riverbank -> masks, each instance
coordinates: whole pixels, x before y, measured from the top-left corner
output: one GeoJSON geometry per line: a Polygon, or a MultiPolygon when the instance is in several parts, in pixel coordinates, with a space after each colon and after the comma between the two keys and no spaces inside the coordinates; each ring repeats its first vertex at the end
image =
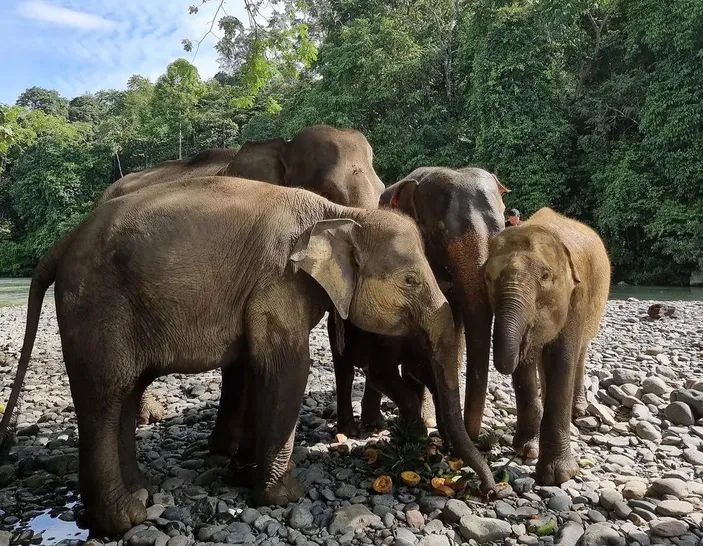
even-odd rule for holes
{"type": "MultiPolygon", "coordinates": [[[[510,464],[511,484],[500,501],[489,503],[451,501],[417,489],[397,486],[392,495],[376,495],[370,489],[372,473],[362,453],[363,445],[377,436],[337,443],[334,434],[334,377],[324,321],[311,334],[312,367],[296,438],[294,474],[310,488],[306,499],[286,509],[250,508],[247,491],[222,485],[223,460],[209,455],[205,444],[213,425],[220,388],[220,372],[186,376],[171,376],[155,382],[154,393],[168,408],[165,422],[138,428],[138,461],[160,493],[147,500],[150,521],[124,535],[123,542],[132,546],[185,546],[194,542],[314,545],[328,546],[386,544],[432,546],[463,544],[575,544],[584,532],[582,546],[669,544],[698,546],[703,533],[703,304],[677,301],[675,318],[653,321],[646,316],[650,301],[610,301],[600,334],[591,347],[588,364],[589,414],[572,427],[572,446],[583,467],[579,476],[559,488],[537,487],[530,478],[534,461],[515,460],[510,464]],[[687,403],[669,404],[672,391],[687,403]]],[[[0,467],[0,528],[13,533],[18,543],[29,544],[34,532],[49,527],[43,543],[52,544],[62,539],[85,540],[86,534],[72,522],[82,511],[74,496],[77,486],[77,430],[52,303],[46,303],[26,380],[20,422],[22,433],[8,463],[0,467]],[[49,518],[46,509],[53,509],[58,518],[49,518]]],[[[512,457],[510,445],[515,423],[513,390],[509,379],[492,371],[484,427],[498,436],[489,457],[497,468],[512,457]]],[[[0,347],[9,366],[0,366],[0,403],[7,401],[24,332],[25,308],[0,308],[0,347]]],[[[354,396],[357,415],[364,381],[357,373],[354,396]]],[[[385,417],[395,419],[395,410],[385,404],[385,417]]],[[[5,546],[10,536],[0,530],[0,546],[5,546]]]]}

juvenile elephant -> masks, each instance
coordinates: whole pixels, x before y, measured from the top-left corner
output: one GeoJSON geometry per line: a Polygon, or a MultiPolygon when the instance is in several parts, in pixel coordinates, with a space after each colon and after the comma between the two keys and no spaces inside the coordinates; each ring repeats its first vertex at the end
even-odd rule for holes
{"type": "Polygon", "coordinates": [[[608,297],[610,282],[610,264],[606,250],[600,238],[593,230],[581,223],[563,216],[548,208],[542,208],[521,225],[508,228],[491,242],[485,277],[495,318],[493,338],[494,364],[499,373],[512,374],[517,406],[517,429],[513,445],[518,454],[532,458],[539,456],[536,469],[538,481],[545,485],[559,484],[573,477],[579,468],[570,448],[570,426],[573,404],[582,399],[585,364],[589,342],[596,336],[608,297]],[[538,389],[541,380],[541,402],[538,389]]]}
{"type": "MultiPolygon", "coordinates": [[[[385,190],[380,199],[380,206],[402,211],[415,220],[424,241],[426,255],[436,280],[444,290],[454,316],[456,341],[462,354],[466,342],[468,364],[465,403],[465,427],[472,438],[478,438],[485,399],[489,360],[492,313],[481,269],[487,257],[489,241],[504,228],[502,195],[509,190],[491,173],[477,168],[452,169],[441,167],[421,167],[385,190]]],[[[351,394],[355,363],[366,371],[366,383],[362,406],[362,423],[376,427],[384,421],[380,412],[381,393],[386,395],[398,405],[401,418],[420,420],[420,409],[425,386],[432,388],[432,374],[428,372],[429,355],[418,337],[389,338],[362,331],[352,325],[345,327],[343,344],[331,343],[337,383],[338,430],[345,434],[356,434],[357,430],[352,411],[351,394]],[[398,367],[402,363],[403,377],[399,376],[398,367]]],[[[336,324],[330,323],[330,340],[338,339],[336,324]]]]}
{"type": "Polygon", "coordinates": [[[31,282],[25,338],[16,377],[0,428],[2,438],[12,417],[33,346],[45,291],[54,278],[57,315],[63,352],[78,421],[80,490],[92,532],[109,535],[122,532],[146,519],[145,507],[132,493],[146,482],[136,462],[134,422],[140,398],[152,379],[170,373],[196,373],[227,365],[237,372],[230,377],[243,381],[240,411],[253,417],[243,453],[250,453],[254,465],[252,498],[256,504],[283,505],[300,497],[305,491],[286,471],[293,444],[296,423],[309,371],[309,332],[331,308],[362,329],[385,335],[407,335],[413,332],[426,340],[441,410],[457,453],[477,471],[486,492],[496,486],[490,470],[461,425],[458,386],[458,354],[451,309],[431,273],[417,229],[411,220],[395,212],[342,207],[308,191],[241,179],[209,177],[153,186],[104,203],[39,262],[31,282]]]}
{"type": "MultiPolygon", "coordinates": [[[[176,181],[210,175],[246,178],[278,185],[305,188],[344,206],[375,209],[384,186],[373,168],[373,151],[366,137],[359,131],[352,129],[340,129],[325,125],[315,125],[302,130],[289,142],[281,138],[245,143],[238,151],[226,149],[207,150],[185,160],[167,161],[145,170],[127,175],[107,188],[97,202],[95,207],[109,200],[155,184],[170,184],[176,181]]],[[[232,414],[231,401],[239,398],[240,394],[228,387],[230,370],[225,366],[223,371],[220,407],[210,444],[214,452],[230,454],[237,449],[240,423],[223,416],[232,414]]],[[[143,409],[137,418],[141,422],[148,422],[152,414],[163,414],[163,410],[157,402],[151,400],[142,404],[143,409]]],[[[333,313],[329,320],[336,320],[333,313]]]]}

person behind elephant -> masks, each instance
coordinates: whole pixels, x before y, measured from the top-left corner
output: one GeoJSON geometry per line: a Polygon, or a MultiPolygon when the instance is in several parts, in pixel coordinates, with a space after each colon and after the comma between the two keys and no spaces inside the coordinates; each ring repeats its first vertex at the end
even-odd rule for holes
{"type": "Polygon", "coordinates": [[[310,365],[309,333],[326,312],[332,310],[362,329],[384,335],[404,336],[416,332],[427,344],[443,420],[456,453],[477,472],[484,492],[494,491],[495,483],[491,471],[462,426],[457,374],[459,358],[452,311],[425,257],[420,233],[410,219],[395,212],[342,207],[306,190],[280,187],[246,179],[209,177],[147,187],[102,204],[40,261],[31,280],[25,337],[16,376],[0,427],[0,438],[5,438],[28,366],[46,290],[55,277],[56,311],[65,363],[78,422],[80,491],[92,534],[119,534],[146,520],[145,506],[133,493],[149,484],[137,465],[134,424],[140,398],[151,380],[170,373],[197,373],[229,365],[233,385],[243,393],[231,410],[245,416],[240,454],[251,456],[252,500],[256,505],[284,505],[303,496],[303,488],[287,471],[310,365]]]}
{"type": "MultiPolygon", "coordinates": [[[[488,375],[492,314],[486,288],[481,271],[488,254],[489,241],[503,229],[504,207],[502,195],[509,191],[495,176],[485,170],[469,167],[458,169],[439,167],[421,167],[385,190],[380,199],[381,207],[399,211],[413,219],[421,232],[425,245],[425,251],[436,280],[443,289],[452,309],[455,325],[453,334],[462,354],[465,343],[467,352],[467,374],[464,422],[472,439],[478,438],[485,400],[488,375]]],[[[338,431],[351,436],[358,433],[352,410],[351,393],[355,364],[364,367],[367,377],[362,404],[362,423],[374,427],[382,427],[383,419],[380,409],[381,395],[385,394],[398,406],[401,419],[421,421],[420,409],[425,387],[434,390],[428,351],[421,337],[411,336],[391,338],[362,331],[352,325],[345,329],[343,348],[336,344],[337,333],[333,328],[330,334],[337,384],[338,431]],[[402,378],[397,371],[401,363],[403,371],[402,378]]],[[[432,415],[425,415],[425,424],[431,424],[432,415]]],[[[446,427],[439,419],[440,433],[446,427]]]]}
{"type": "Polygon", "coordinates": [[[517,208],[513,208],[509,210],[509,215],[508,219],[505,223],[505,227],[520,225],[522,223],[520,219],[520,212],[517,208]]]}
{"type": "Polygon", "coordinates": [[[599,236],[588,226],[543,207],[517,229],[506,229],[492,241],[485,270],[485,280],[495,316],[493,339],[493,353],[496,370],[504,374],[512,374],[517,406],[517,428],[512,445],[520,456],[538,458],[536,472],[539,483],[546,485],[560,484],[572,478],[580,469],[570,448],[570,426],[573,407],[585,403],[584,378],[588,344],[596,336],[607,301],[610,285],[610,264],[606,250],[599,236]]]}

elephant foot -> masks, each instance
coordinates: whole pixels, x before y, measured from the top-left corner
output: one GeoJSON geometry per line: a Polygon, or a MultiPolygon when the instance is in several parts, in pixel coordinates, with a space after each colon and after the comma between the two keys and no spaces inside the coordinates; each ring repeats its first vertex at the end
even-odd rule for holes
{"type": "Polygon", "coordinates": [[[302,483],[292,477],[288,471],[280,480],[280,481],[267,489],[254,489],[252,492],[252,500],[255,505],[260,506],[268,506],[272,505],[279,506],[285,506],[291,502],[296,502],[306,494],[306,490],[302,483]]]}
{"type": "Polygon", "coordinates": [[[520,435],[516,435],[513,441],[513,449],[518,456],[528,459],[537,459],[539,455],[539,436],[534,436],[526,438],[520,435]]]}
{"type": "Polygon", "coordinates": [[[588,403],[585,396],[582,395],[574,399],[572,407],[572,419],[582,417],[586,415],[588,407],[588,403]]]}
{"type": "Polygon", "coordinates": [[[86,502],[90,523],[90,529],[93,535],[98,536],[112,536],[124,533],[133,527],[142,523],[146,520],[147,515],[145,506],[136,498],[126,493],[121,495],[114,501],[107,503],[94,503],[88,511],[88,504],[86,502]]]}
{"type": "MultiPolygon", "coordinates": [[[[225,483],[234,487],[253,488],[255,473],[257,467],[255,463],[241,463],[234,458],[231,462],[228,470],[224,478],[225,483]]],[[[286,473],[290,473],[296,466],[292,459],[290,459],[287,466],[286,473]]]]}
{"type": "Polygon", "coordinates": [[[155,488],[146,477],[139,469],[136,469],[128,475],[123,474],[123,481],[128,492],[135,493],[143,488],[148,491],[150,495],[157,491],[155,488]]]}
{"type": "Polygon", "coordinates": [[[382,430],[386,428],[386,422],[381,412],[379,410],[377,413],[371,414],[365,414],[362,412],[361,420],[364,425],[374,430],[382,430]]]}
{"type": "Polygon", "coordinates": [[[359,428],[356,422],[353,417],[343,421],[339,419],[337,426],[337,433],[342,434],[348,437],[359,437],[359,428]]]}
{"type": "Polygon", "coordinates": [[[555,485],[559,485],[573,478],[579,471],[579,466],[573,454],[569,453],[560,457],[548,459],[539,459],[536,466],[536,478],[538,484],[548,486],[555,485]]]}
{"type": "Polygon", "coordinates": [[[238,444],[232,440],[230,435],[222,432],[216,428],[211,434],[208,441],[208,448],[212,454],[221,455],[230,457],[235,453],[238,447],[238,444]]]}

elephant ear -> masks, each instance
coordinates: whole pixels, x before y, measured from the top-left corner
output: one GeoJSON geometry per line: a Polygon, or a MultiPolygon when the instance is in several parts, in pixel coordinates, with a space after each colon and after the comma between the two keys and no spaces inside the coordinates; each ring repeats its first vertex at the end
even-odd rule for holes
{"type": "Polygon", "coordinates": [[[332,301],[336,310],[342,319],[347,319],[355,285],[354,244],[352,234],[353,229],[359,225],[355,220],[342,218],[319,221],[302,233],[298,239],[289,258],[293,265],[295,271],[301,269],[313,277],[324,289],[332,301]]]}
{"type": "Polygon", "coordinates": [[[415,204],[415,192],[420,183],[416,180],[411,178],[406,178],[397,183],[397,186],[390,199],[390,207],[399,210],[417,220],[417,210],[415,204]]]}
{"type": "Polygon", "coordinates": [[[510,193],[512,191],[511,190],[502,184],[499,180],[496,175],[491,173],[491,175],[495,181],[499,192],[501,196],[506,193],[510,193]]]}
{"type": "Polygon", "coordinates": [[[568,261],[570,269],[572,274],[572,278],[575,284],[579,284],[581,281],[579,273],[574,260],[573,251],[570,247],[568,243],[563,243],[563,244],[568,261]]]}

